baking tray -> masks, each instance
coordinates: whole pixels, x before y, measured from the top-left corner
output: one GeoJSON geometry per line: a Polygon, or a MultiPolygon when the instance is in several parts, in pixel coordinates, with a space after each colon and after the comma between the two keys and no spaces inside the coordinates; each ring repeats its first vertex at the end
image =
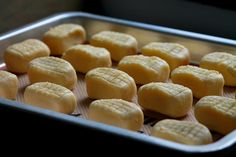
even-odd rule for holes
{"type": "MultiPolygon", "coordinates": [[[[8,45],[30,38],[36,38],[41,39],[43,34],[50,28],[61,23],[77,23],[82,25],[86,29],[88,39],[94,34],[103,30],[112,30],[127,33],[133,35],[138,40],[139,48],[152,41],[175,42],[182,44],[190,50],[191,56],[191,64],[197,65],[201,57],[206,54],[217,51],[224,51],[236,55],[236,41],[228,39],[179,30],[158,26],[112,18],[80,12],[68,12],[55,15],[49,17],[2,35],[0,37],[0,68],[5,70],[5,65],[3,61],[3,53],[8,45]]],[[[89,130],[98,131],[102,134],[107,135],[111,135],[115,140],[115,135],[126,142],[130,140],[145,145],[150,145],[159,150],[166,152],[174,152],[190,154],[209,154],[213,153],[219,155],[230,151],[236,149],[236,131],[233,132],[223,137],[223,136],[213,132],[212,131],[215,143],[199,146],[192,146],[180,144],[165,140],[148,136],[150,129],[157,121],[166,117],[164,116],[145,111],[145,124],[139,132],[134,132],[86,120],[87,116],[88,104],[92,101],[87,98],[83,74],[78,73],[78,83],[76,87],[73,91],[76,95],[78,100],[78,106],[73,115],[67,115],[31,106],[25,105],[23,99],[23,93],[24,89],[29,83],[28,79],[26,75],[18,75],[20,82],[19,94],[17,96],[17,101],[13,101],[2,99],[0,99],[0,111],[6,110],[9,111],[18,111],[16,113],[28,114],[32,117],[53,119],[65,123],[74,125],[76,129],[87,128],[83,131],[89,130]]],[[[226,97],[234,97],[235,88],[225,87],[224,92],[226,97]]],[[[189,111],[188,116],[180,119],[195,121],[193,114],[193,111],[189,111]]],[[[137,103],[135,98],[133,101],[137,103]]],[[[113,139],[109,139],[110,143],[113,139]]]]}

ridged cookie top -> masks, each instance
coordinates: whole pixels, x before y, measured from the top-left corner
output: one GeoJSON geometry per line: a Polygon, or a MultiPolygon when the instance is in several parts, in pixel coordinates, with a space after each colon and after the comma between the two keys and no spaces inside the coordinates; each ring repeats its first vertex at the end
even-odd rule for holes
{"type": "Polygon", "coordinates": [[[137,107],[135,104],[125,101],[121,99],[103,99],[101,100],[97,100],[93,102],[92,103],[91,105],[95,107],[95,106],[99,108],[100,106],[103,110],[107,110],[113,113],[116,113],[122,115],[128,115],[130,112],[135,111],[138,109],[138,105],[137,107]]]}
{"type": "Polygon", "coordinates": [[[41,95],[47,95],[51,97],[58,98],[59,98],[68,94],[72,94],[72,92],[68,89],[64,87],[53,83],[47,82],[38,82],[40,83],[35,83],[27,87],[27,90],[30,90],[32,92],[37,93],[41,95]]]}
{"type": "Polygon", "coordinates": [[[223,79],[222,73],[221,75],[218,71],[213,70],[209,70],[201,68],[194,66],[186,65],[188,66],[181,66],[177,68],[172,71],[171,76],[173,75],[180,74],[186,74],[196,77],[201,80],[205,80],[214,79],[212,80],[219,79],[223,79]]]}
{"type": "Polygon", "coordinates": [[[59,25],[50,29],[49,31],[44,34],[46,35],[59,37],[63,37],[62,38],[67,36],[71,34],[72,33],[77,32],[75,31],[81,32],[85,32],[84,28],[82,26],[75,24],[62,24],[60,25],[59,25]]]}
{"type": "Polygon", "coordinates": [[[95,58],[110,56],[110,53],[104,48],[95,47],[90,45],[85,45],[79,44],[77,45],[72,47],[67,50],[66,53],[72,53],[78,51],[82,51],[87,54],[87,55],[97,57],[95,58]]]}
{"type": "Polygon", "coordinates": [[[206,127],[199,123],[187,121],[169,120],[167,119],[165,120],[159,121],[158,123],[154,125],[155,132],[156,131],[166,134],[164,133],[169,133],[178,136],[180,136],[180,138],[183,138],[187,140],[188,141],[187,139],[196,141],[200,141],[198,142],[201,143],[201,140],[205,139],[207,141],[204,141],[209,143],[212,141],[210,132],[209,131],[206,127]],[[205,138],[208,137],[208,139],[205,138]],[[207,135],[209,136],[206,136],[207,135]]]}
{"type": "Polygon", "coordinates": [[[163,66],[168,66],[168,64],[163,60],[158,57],[152,56],[152,57],[140,55],[130,55],[132,56],[127,56],[122,59],[119,63],[120,64],[135,64],[143,67],[146,68],[156,71],[160,71],[160,68],[163,66]]]}
{"type": "Polygon", "coordinates": [[[101,32],[96,34],[92,36],[92,40],[97,40],[101,41],[110,42],[120,45],[125,45],[129,46],[135,43],[136,43],[136,39],[130,35],[123,33],[116,32],[110,31],[103,31],[101,32]]]}
{"type": "Polygon", "coordinates": [[[42,57],[32,60],[29,64],[29,65],[31,68],[35,68],[39,70],[47,71],[49,73],[55,73],[59,75],[64,75],[69,71],[74,70],[70,63],[62,59],[55,57],[42,57]]]}
{"type": "Polygon", "coordinates": [[[6,71],[0,70],[0,81],[3,81],[9,78],[14,78],[12,77],[17,78],[16,75],[13,74],[6,71]]]}
{"type": "Polygon", "coordinates": [[[97,68],[90,71],[86,74],[86,77],[90,77],[96,79],[100,79],[107,82],[108,83],[114,86],[121,87],[125,87],[130,84],[134,82],[133,78],[131,77],[126,73],[116,69],[108,68],[97,68]]]}
{"type": "Polygon", "coordinates": [[[182,58],[183,54],[184,53],[180,53],[183,52],[188,53],[188,49],[181,45],[176,43],[167,43],[157,42],[154,42],[150,43],[142,48],[142,49],[146,49],[162,52],[164,52],[171,56],[178,57],[182,58]]]}
{"type": "Polygon", "coordinates": [[[188,88],[178,84],[168,83],[156,82],[152,82],[154,83],[150,83],[145,85],[141,87],[140,88],[139,90],[147,89],[148,90],[159,90],[169,95],[171,95],[176,96],[181,95],[187,92],[191,92],[192,91],[188,88]]]}
{"type": "Polygon", "coordinates": [[[197,108],[210,108],[215,110],[221,113],[221,114],[225,114],[231,117],[232,117],[236,118],[236,100],[231,98],[224,97],[218,96],[207,96],[205,97],[204,97],[197,102],[195,106],[197,108]]]}
{"type": "Polygon", "coordinates": [[[209,62],[220,65],[223,66],[221,65],[227,66],[227,70],[235,77],[236,77],[236,56],[225,52],[214,52],[216,53],[211,53],[204,56],[201,60],[201,62],[209,62]]]}
{"type": "Polygon", "coordinates": [[[229,59],[231,64],[231,60],[236,60],[236,56],[233,55],[225,52],[213,52],[215,53],[210,53],[206,55],[201,59],[204,60],[205,60],[218,63],[221,64],[225,64],[229,59]]]}
{"type": "Polygon", "coordinates": [[[47,55],[51,54],[50,53],[50,51],[48,47],[42,42],[36,39],[29,39],[22,42],[18,43],[12,45],[7,48],[6,52],[10,52],[22,57],[26,57],[26,59],[29,55],[29,57],[33,55],[35,55],[40,52],[44,52],[47,55]]]}

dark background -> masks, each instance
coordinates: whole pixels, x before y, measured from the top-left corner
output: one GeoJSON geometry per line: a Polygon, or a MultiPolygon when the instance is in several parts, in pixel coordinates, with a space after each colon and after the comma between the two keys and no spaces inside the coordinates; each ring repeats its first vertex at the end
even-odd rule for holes
{"type": "Polygon", "coordinates": [[[0,29],[0,33],[2,33],[16,28],[37,20],[59,12],[72,11],[84,11],[102,15],[115,17],[137,21],[180,29],[196,32],[218,36],[227,38],[236,39],[236,5],[229,1],[225,0],[214,1],[194,0],[41,0],[37,1],[33,0],[9,0],[5,1],[0,1],[0,8],[1,6],[0,17],[1,22],[0,29]]]}

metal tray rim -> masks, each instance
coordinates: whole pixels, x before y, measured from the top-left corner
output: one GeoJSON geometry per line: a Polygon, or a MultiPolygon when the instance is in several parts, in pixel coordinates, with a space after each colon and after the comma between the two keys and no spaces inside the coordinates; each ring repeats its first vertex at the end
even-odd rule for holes
{"type": "MultiPolygon", "coordinates": [[[[209,153],[214,152],[221,151],[232,146],[236,144],[236,130],[229,134],[224,137],[218,141],[211,144],[199,146],[192,146],[180,144],[173,142],[157,138],[152,137],[138,133],[115,127],[91,121],[84,119],[82,119],[48,110],[32,106],[27,105],[14,101],[0,98],[0,104],[6,107],[16,110],[22,110],[26,112],[30,112],[36,114],[40,114],[44,116],[59,120],[65,121],[76,125],[90,128],[95,129],[117,135],[118,136],[123,136],[131,139],[158,146],[163,147],[170,149],[187,153],[209,153]]],[[[120,24],[143,29],[161,32],[184,37],[201,40],[213,42],[226,45],[236,46],[236,41],[234,40],[218,37],[196,33],[180,30],[159,26],[124,20],[108,17],[82,12],[62,12],[32,23],[9,32],[0,35],[0,41],[4,40],[11,37],[27,31],[28,30],[39,27],[51,22],[70,17],[87,18],[120,24]]]]}
{"type": "Polygon", "coordinates": [[[30,29],[36,28],[51,22],[70,17],[77,17],[79,16],[85,18],[89,18],[91,19],[104,21],[117,24],[125,25],[138,28],[145,29],[152,31],[157,31],[163,33],[179,36],[189,38],[205,41],[210,41],[208,42],[222,44],[232,46],[236,46],[236,40],[220,37],[209,35],[198,33],[183,30],[166,27],[157,25],[147,24],[144,23],[127,20],[120,19],[111,17],[102,16],[84,12],[62,12],[47,17],[37,21],[7,32],[2,34],[0,34],[0,41],[16,35],[25,32],[30,29]]]}

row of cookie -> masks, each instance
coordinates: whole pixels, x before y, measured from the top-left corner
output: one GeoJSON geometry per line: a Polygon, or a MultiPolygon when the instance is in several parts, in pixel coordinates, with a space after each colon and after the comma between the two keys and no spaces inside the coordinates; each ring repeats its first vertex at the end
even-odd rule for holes
{"type": "MultiPolygon", "coordinates": [[[[133,55],[137,53],[137,42],[135,38],[127,34],[108,31],[104,31],[96,34],[91,37],[90,44],[94,46],[84,45],[79,45],[72,47],[74,45],[85,41],[85,31],[82,26],[74,24],[63,24],[50,29],[47,33],[45,33],[43,40],[47,45],[46,45],[38,40],[27,40],[21,43],[15,44],[8,47],[4,55],[4,60],[9,71],[20,73],[26,72],[29,61],[40,56],[56,55],[60,55],[64,54],[63,58],[69,61],[75,69],[77,71],[85,73],[93,68],[102,66],[111,67],[110,55],[113,60],[119,61],[124,57],[128,55],[133,55]],[[107,49],[97,48],[92,46],[102,47],[107,49]]],[[[171,71],[179,66],[188,64],[190,59],[188,49],[181,45],[174,43],[160,43],[155,42],[148,44],[141,49],[142,54],[148,56],[155,56],[159,57],[167,62],[171,71]]],[[[200,66],[207,69],[213,69],[218,71],[223,74],[225,81],[225,85],[235,86],[236,82],[235,73],[236,56],[225,53],[213,53],[203,57],[200,66]]],[[[154,81],[159,81],[156,75],[156,79],[152,78],[152,79],[143,81],[135,78],[136,83],[143,84],[154,81]]],[[[123,63],[134,61],[139,58],[130,59],[126,59],[123,63]]],[[[167,66],[164,70],[168,73],[167,66]]],[[[124,68],[128,71],[133,71],[126,68],[124,68]]],[[[150,58],[149,60],[143,63],[145,63],[151,60],[150,58]]],[[[161,72],[159,76],[163,76],[161,72]]],[[[155,67],[151,69],[155,70],[155,67]]]]}
{"type": "MultiPolygon", "coordinates": [[[[177,117],[186,115],[192,104],[192,92],[193,90],[193,95],[199,98],[209,95],[222,95],[223,89],[223,78],[219,73],[215,72],[210,72],[207,70],[191,66],[183,66],[174,70],[172,75],[172,79],[174,83],[178,83],[190,88],[191,90],[188,89],[187,96],[184,96],[184,100],[189,100],[183,105],[180,101],[181,108],[177,110],[180,107],[173,107],[173,103],[167,110],[168,112],[175,111],[175,114],[167,114],[168,116],[177,117]]],[[[85,78],[88,96],[93,99],[105,99],[114,98],[123,99],[129,101],[135,96],[137,92],[137,88],[133,78],[126,73],[119,70],[114,69],[110,68],[97,68],[92,70],[87,73],[85,78]]],[[[77,81],[77,77],[75,72],[70,64],[64,60],[59,58],[53,57],[41,57],[31,61],[29,65],[28,76],[31,83],[40,82],[50,82],[58,84],[66,87],[70,89],[75,85],[77,81]]],[[[143,103],[147,103],[147,107],[149,105],[149,109],[152,109],[151,105],[157,103],[148,103],[148,101],[156,101],[155,96],[153,99],[149,99],[152,93],[149,93],[142,97],[144,97],[143,103]]],[[[173,93],[179,92],[180,93],[185,93],[182,91],[187,91],[187,87],[182,89],[176,86],[176,88],[171,86],[169,87],[162,87],[164,88],[172,90],[173,93]]],[[[7,88],[4,90],[13,90],[17,88],[7,88]]],[[[16,92],[10,97],[14,99],[16,92]]],[[[153,105],[154,110],[157,105],[153,105]]],[[[13,92],[11,92],[4,92],[9,94],[13,92]]],[[[5,82],[10,84],[10,81],[5,82]]],[[[165,99],[161,97],[158,100],[161,99],[165,99]]],[[[174,100],[173,102],[179,102],[174,100]]]]}
{"type": "MultiPolygon", "coordinates": [[[[132,36],[128,34],[110,31],[102,31],[92,36],[89,41],[91,45],[98,47],[102,47],[107,49],[111,53],[111,58],[115,61],[120,61],[124,56],[137,54],[138,48],[138,43],[136,39],[132,36]]],[[[85,29],[81,26],[76,24],[62,24],[50,29],[49,31],[44,34],[43,40],[49,47],[51,51],[51,55],[62,55],[70,47],[79,43],[83,43],[86,39],[86,33],[85,29]]],[[[159,54],[161,58],[165,58],[170,65],[172,69],[180,65],[184,65],[189,63],[189,54],[188,49],[183,46],[178,44],[162,43],[150,43],[142,48],[141,52],[142,51],[144,55],[156,55],[157,52],[153,52],[154,49],[155,51],[160,50],[159,54]],[[171,54],[170,56],[162,52],[167,52],[171,54]],[[176,60],[171,59],[173,56],[176,60]]]]}
{"type": "MultiPolygon", "coordinates": [[[[189,111],[192,107],[193,99],[194,91],[198,95],[201,95],[199,102],[205,100],[207,96],[215,98],[210,100],[207,104],[211,104],[205,114],[201,114],[206,117],[212,113],[218,115],[218,119],[224,119],[225,115],[230,114],[225,120],[231,119],[233,121],[227,123],[231,125],[231,131],[236,128],[235,124],[236,104],[235,99],[218,96],[216,95],[222,95],[223,89],[223,82],[218,83],[221,88],[217,85],[218,76],[221,76],[221,82],[224,78],[218,72],[214,71],[211,73],[207,70],[195,67],[189,66],[183,66],[174,70],[172,75],[174,83],[154,83],[154,82],[141,86],[138,91],[138,102],[140,106],[147,109],[164,114],[170,117],[175,118],[185,116],[189,111]],[[193,91],[189,88],[188,89],[188,84],[195,85],[194,87],[198,88],[197,90],[193,91]],[[202,85],[202,81],[204,82],[202,85]]],[[[136,95],[137,91],[134,80],[126,73],[119,70],[114,69],[110,68],[97,68],[92,70],[87,73],[85,78],[88,96],[93,99],[113,99],[111,98],[121,99],[129,101],[136,95]]],[[[224,134],[229,133],[226,131],[218,131],[224,134]]],[[[202,118],[205,119],[210,119],[208,118],[202,118]]]]}
{"type": "MultiPolygon", "coordinates": [[[[195,116],[199,123],[195,122],[174,120],[168,119],[157,122],[152,129],[151,135],[180,143],[195,145],[211,143],[213,140],[209,129],[225,135],[236,129],[236,123],[235,119],[236,111],[236,101],[235,99],[218,96],[205,96],[198,101],[195,106],[194,109],[195,116]]],[[[182,115],[186,115],[192,105],[192,95],[191,90],[181,85],[170,83],[150,83],[140,87],[138,94],[138,102],[143,108],[158,112],[174,118],[182,115]]],[[[141,109],[135,104],[119,99],[100,99],[92,102],[89,107],[89,119],[99,122],[131,130],[140,130],[143,124],[143,114],[141,109]]]]}
{"type": "MultiPolygon", "coordinates": [[[[192,97],[191,90],[179,85],[160,83],[151,83],[141,87],[138,96],[140,105],[146,108],[174,117],[179,114],[186,113],[192,104],[192,97]],[[184,104],[182,100],[184,100],[184,104]]],[[[76,102],[72,92],[63,87],[49,83],[36,83],[26,88],[24,96],[26,103],[65,113],[69,113],[73,112],[76,105],[76,102]]],[[[87,91],[94,94],[97,98],[101,98],[100,96],[122,97],[120,93],[127,94],[126,92],[130,93],[129,89],[133,86],[135,86],[134,80],[128,75],[121,71],[109,68],[98,68],[91,71],[86,75],[87,91]],[[96,90],[103,89],[104,93],[98,91],[96,90]],[[106,94],[104,95],[95,95],[98,93],[106,94]],[[128,87],[124,89],[122,92],[122,87],[128,87]],[[112,93],[112,96],[107,94],[112,93]],[[119,93],[117,96],[114,93],[119,93]],[[126,82],[125,80],[131,80],[126,82]],[[116,88],[114,86],[117,85],[116,88]]],[[[140,129],[143,123],[143,115],[141,110],[135,105],[131,106],[127,111],[127,106],[124,105],[120,106],[116,101],[112,100],[111,104],[101,103],[100,107],[94,107],[93,102],[90,106],[89,115],[90,119],[109,124],[122,127],[128,129],[140,129]],[[118,114],[111,109],[119,110],[118,114]],[[120,121],[115,121],[117,117],[120,121]],[[122,115],[125,113],[126,116],[122,115]]],[[[225,107],[224,104],[220,104],[218,108],[226,108],[222,114],[217,116],[225,121],[232,121],[229,125],[229,127],[223,127],[229,129],[234,129],[234,122],[232,117],[226,117],[223,115],[233,111],[229,108],[231,108],[227,102],[225,107]]],[[[189,140],[195,144],[205,144],[203,142],[210,142],[204,138],[209,139],[208,134],[202,134],[203,140],[199,139],[200,143],[195,143],[196,141],[189,140]]],[[[213,114],[218,111],[213,106],[212,110],[213,114]]],[[[158,136],[159,135],[155,130],[152,135],[158,136]]],[[[202,126],[198,124],[191,124],[196,125],[195,129],[202,126]]],[[[186,129],[190,129],[189,126],[185,126],[186,129]]],[[[203,117],[203,119],[208,119],[208,117],[203,117]]],[[[158,123],[154,128],[160,124],[158,123]]],[[[167,134],[169,138],[168,132],[164,134],[167,134]]]]}
{"type": "MultiPolygon", "coordinates": [[[[124,57],[128,55],[133,55],[137,54],[138,48],[137,40],[132,36],[127,34],[116,32],[107,31],[103,31],[96,34],[91,37],[90,42],[91,45],[98,47],[106,48],[109,52],[111,54],[111,58],[115,61],[120,61],[124,57]]],[[[48,45],[52,52],[52,54],[62,55],[68,48],[75,44],[83,42],[86,38],[86,34],[85,30],[82,26],[73,24],[63,24],[53,28],[47,32],[44,36],[43,41],[48,45]]],[[[146,56],[155,56],[159,57],[164,60],[168,63],[171,71],[177,67],[181,65],[187,65],[190,61],[190,55],[188,49],[181,45],[176,43],[160,43],[154,42],[148,44],[141,49],[142,54],[146,56]]],[[[201,61],[200,66],[207,69],[218,70],[224,77],[225,81],[225,85],[236,86],[236,79],[235,75],[236,71],[235,67],[236,61],[236,56],[231,55],[227,53],[215,53],[203,57],[201,61]]],[[[71,50],[74,55],[69,54],[67,58],[74,67],[78,67],[78,71],[83,72],[85,71],[79,69],[79,61],[71,58],[82,58],[78,56],[76,51],[80,51],[85,51],[86,48],[80,48],[78,50],[76,48],[71,50]]],[[[107,66],[111,63],[107,60],[104,64],[107,66]]],[[[86,72],[92,68],[85,70],[86,72]]],[[[86,62],[88,57],[85,57],[86,62]]],[[[94,60],[88,60],[89,62],[94,60]]],[[[82,61],[81,64],[85,64],[82,61]]],[[[104,62],[104,60],[101,61],[104,62]]]]}
{"type": "MultiPolygon", "coordinates": [[[[86,76],[86,81],[88,94],[90,98],[95,98],[99,99],[104,98],[121,98],[127,100],[131,100],[136,93],[136,86],[134,82],[131,77],[126,74],[121,72],[121,71],[109,68],[99,68],[90,71],[86,76]],[[125,84],[126,88],[122,90],[122,84],[119,83],[125,84]],[[106,86],[106,82],[111,83],[106,86]],[[114,84],[115,85],[110,87],[110,84],[114,84]],[[105,79],[105,83],[103,85],[102,83],[105,79]],[[103,88],[103,92],[99,91],[103,88]],[[126,81],[130,79],[132,81],[126,81]],[[95,82],[101,82],[100,83],[95,82]]],[[[33,66],[30,66],[29,76],[38,79],[34,82],[49,81],[60,84],[60,83],[56,82],[58,79],[65,87],[66,80],[60,79],[61,74],[68,75],[64,72],[68,72],[72,71],[75,75],[75,73],[70,65],[61,59],[53,57],[42,57],[31,61],[33,66]]],[[[180,76],[180,80],[185,80],[185,84],[195,79],[192,79],[186,80],[184,75],[192,75],[195,77],[199,77],[198,81],[192,84],[202,84],[201,83],[197,83],[205,79],[209,74],[208,70],[203,71],[199,70],[200,68],[188,66],[184,67],[179,67],[183,72],[178,72],[180,76]]],[[[214,89],[214,88],[208,85],[209,87],[209,91],[215,91],[221,94],[223,90],[218,88],[214,89]]],[[[213,86],[215,82],[214,78],[217,79],[220,75],[217,73],[211,73],[210,75],[213,79],[213,86]]],[[[208,83],[206,80],[206,84],[203,84],[202,87],[206,86],[212,78],[208,78],[208,83]]],[[[222,81],[221,81],[220,84],[222,88],[222,81]]],[[[178,68],[173,71],[174,73],[178,68]]],[[[196,93],[200,93],[198,90],[196,93]]],[[[74,75],[69,75],[70,77],[74,75]]],[[[61,78],[66,78],[65,76],[61,78]]],[[[178,116],[183,116],[182,114],[178,116]]],[[[77,79],[72,79],[75,80],[77,79]]],[[[71,81],[74,82],[76,81],[71,81]]],[[[210,95],[212,94],[207,94],[210,95]]],[[[213,94],[216,95],[218,94],[213,94]]]]}
{"type": "MultiPolygon", "coordinates": [[[[23,42],[11,45],[6,50],[4,58],[9,70],[13,72],[20,73],[25,73],[27,70],[27,66],[28,62],[34,58],[42,56],[55,55],[61,56],[71,47],[80,43],[84,43],[86,39],[86,33],[83,27],[79,25],[75,24],[62,24],[50,29],[49,31],[44,34],[43,38],[43,42],[38,41],[34,40],[27,40],[23,42]],[[14,65],[14,61],[17,61],[21,63],[18,67],[14,65]]],[[[137,54],[138,49],[137,46],[137,40],[133,36],[123,33],[108,31],[102,31],[92,36],[89,43],[93,46],[105,48],[110,52],[111,58],[115,61],[120,61],[124,56],[137,54]]],[[[188,49],[181,45],[173,43],[150,43],[142,48],[141,50],[143,54],[149,56],[155,55],[159,55],[159,57],[164,58],[170,64],[170,68],[173,69],[180,65],[184,65],[189,63],[189,54],[188,49]],[[170,53],[169,57],[166,53],[170,53]],[[159,53],[156,51],[160,51],[159,53]]],[[[88,53],[87,55],[91,54],[91,51],[95,51],[95,55],[103,55],[107,57],[107,52],[100,52],[105,50],[100,49],[96,49],[93,47],[79,47],[78,49],[76,48],[72,49],[73,52],[68,52],[69,53],[88,53]],[[82,52],[74,52],[75,51],[84,51],[82,52]]],[[[77,56],[75,54],[68,57],[71,58],[77,56]]],[[[84,68],[83,70],[77,69],[81,72],[84,72],[84,68]]]]}
{"type": "MultiPolygon", "coordinates": [[[[131,55],[132,56],[127,56],[122,59],[121,60],[118,65],[118,69],[127,72],[131,76],[132,76],[137,84],[145,84],[150,82],[165,81],[169,78],[170,69],[168,64],[163,60],[157,57],[153,56],[131,55]],[[145,75],[147,77],[142,77],[145,75]]],[[[70,62],[75,69],[77,71],[85,73],[94,68],[99,67],[111,67],[110,53],[104,48],[99,48],[88,45],[77,45],[68,49],[62,58],[70,62]]],[[[26,72],[28,68],[28,63],[34,59],[43,56],[49,56],[49,51],[46,46],[46,45],[39,41],[34,39],[30,39],[18,44],[13,45],[8,48],[5,54],[5,62],[7,66],[8,70],[15,72],[26,72]]],[[[214,69],[220,72],[223,76],[225,81],[218,75],[214,74],[217,83],[217,78],[221,80],[218,88],[221,88],[223,84],[235,86],[236,78],[235,76],[236,70],[235,66],[236,62],[236,56],[231,55],[226,53],[212,53],[203,57],[200,66],[207,69],[214,69]]],[[[200,75],[197,73],[206,73],[202,76],[215,72],[201,69],[197,68],[189,68],[189,72],[196,73],[196,75],[200,75]]],[[[201,96],[197,95],[195,91],[195,87],[190,87],[193,91],[195,97],[200,98],[201,96]]],[[[203,88],[195,84],[191,84],[190,82],[189,86],[193,85],[197,88],[203,88]]],[[[188,68],[182,68],[186,70],[188,68]]],[[[197,92],[200,93],[205,93],[203,92],[197,92]]],[[[192,79],[194,80],[194,76],[192,79]]]]}
{"type": "MultiPolygon", "coordinates": [[[[171,78],[175,82],[189,87],[193,92],[195,97],[200,98],[207,95],[223,95],[224,78],[233,83],[235,79],[234,76],[235,64],[234,60],[235,56],[224,53],[214,53],[203,57],[203,60],[200,65],[207,68],[212,67],[220,68],[220,72],[226,75],[223,79],[223,76],[215,71],[203,69],[191,66],[182,66],[173,70],[171,78]],[[215,62],[215,66],[209,62],[211,60],[215,62]],[[221,61],[218,61],[220,57],[221,61]],[[194,83],[190,82],[194,80],[194,83]],[[216,82],[217,86],[214,85],[216,82]]],[[[47,79],[45,79],[44,75],[40,76],[33,72],[36,69],[32,68],[38,61],[43,67],[46,63],[52,67],[48,67],[49,71],[57,72],[63,71],[63,66],[70,67],[67,63],[53,57],[45,59],[40,59],[33,62],[36,56],[41,56],[42,52],[49,52],[38,49],[36,52],[35,48],[39,47],[46,48],[46,46],[36,40],[27,40],[25,42],[11,46],[5,55],[5,61],[8,69],[12,70],[12,65],[17,68],[21,68],[22,64],[26,71],[29,67],[29,77],[32,82],[47,81],[51,82],[50,78],[54,76],[53,73],[47,73],[47,79]],[[21,60],[13,56],[14,53],[20,56],[21,60]],[[32,60],[32,66],[25,65],[32,60]],[[17,49],[17,45],[20,46],[21,50],[17,49]],[[22,55],[23,52],[26,56],[22,55]]],[[[117,68],[124,71],[134,78],[135,82],[138,84],[145,84],[151,82],[166,81],[169,77],[169,72],[170,72],[168,64],[163,60],[154,56],[153,57],[138,55],[125,56],[119,63],[117,68]]],[[[97,48],[87,45],[77,45],[68,50],[63,57],[64,59],[69,61],[76,70],[83,72],[87,72],[87,71],[100,66],[110,67],[111,65],[109,54],[105,49],[97,48]]],[[[54,83],[58,83],[70,89],[72,89],[76,82],[76,76],[74,70],[69,68],[67,72],[64,69],[64,73],[71,74],[64,78],[67,79],[58,80],[54,83]],[[68,78],[71,78],[68,83],[68,78]]],[[[48,56],[48,53],[44,54],[48,56]]]]}
{"type": "MultiPolygon", "coordinates": [[[[94,89],[90,91],[88,88],[88,97],[97,99],[110,98],[118,98],[130,101],[132,100],[136,93],[136,87],[135,82],[142,80],[144,84],[151,82],[164,82],[168,79],[169,75],[168,71],[166,70],[168,66],[164,61],[162,61],[158,58],[148,57],[140,55],[134,55],[130,56],[124,57],[118,65],[118,70],[110,68],[96,68],[91,70],[86,74],[86,78],[87,86],[88,86],[94,89]],[[112,84],[112,87],[118,90],[117,92],[110,92],[115,90],[104,87],[101,88],[101,84],[104,79],[107,84],[112,84]],[[95,84],[90,84],[90,79],[93,80],[92,82],[100,83],[99,85],[95,84]],[[127,87],[121,91],[122,86],[127,87]],[[122,94],[124,95],[114,96],[118,94],[122,94]],[[134,82],[129,80],[133,79],[134,82]],[[121,84],[127,84],[126,86],[124,85],[121,84]],[[94,80],[99,80],[95,82],[94,80]],[[120,72],[124,71],[125,73],[120,72]]],[[[224,79],[222,75],[218,72],[214,70],[209,70],[201,68],[194,66],[189,65],[185,66],[181,66],[175,69],[171,73],[171,82],[182,85],[191,89],[192,93],[195,98],[201,98],[205,96],[214,95],[223,96],[224,87],[224,79]]]]}
{"type": "MultiPolygon", "coordinates": [[[[225,135],[236,129],[235,112],[236,114],[236,100],[220,96],[206,96],[199,100],[194,107],[195,118],[201,123],[186,121],[170,120],[165,120],[157,122],[152,129],[151,135],[180,143],[195,145],[211,143],[213,140],[209,129],[225,135]]],[[[150,83],[140,87],[138,94],[138,103],[144,108],[152,110],[169,116],[170,117],[174,117],[187,111],[186,109],[191,108],[192,102],[191,91],[187,88],[176,84],[168,83],[150,83]]],[[[99,122],[131,130],[140,130],[143,124],[143,114],[141,109],[135,104],[119,99],[100,99],[92,102],[89,107],[89,119],[99,122]]]]}
{"type": "MultiPolygon", "coordinates": [[[[138,101],[141,106],[173,117],[186,111],[186,109],[192,106],[192,95],[191,90],[180,85],[169,83],[150,83],[139,88],[138,97],[138,101]]],[[[139,130],[143,124],[143,112],[137,105],[120,99],[102,99],[100,100],[96,100],[91,103],[89,109],[89,119],[131,130],[139,130]]],[[[209,96],[203,98],[198,101],[195,107],[195,115],[197,120],[211,129],[225,135],[236,128],[234,114],[235,116],[236,101],[233,99],[216,96],[209,96]],[[219,122],[227,125],[226,126],[218,125],[219,122]]],[[[29,104],[64,113],[72,113],[76,106],[76,99],[72,92],[66,88],[59,85],[47,82],[40,82],[31,85],[26,88],[24,95],[25,102],[29,104]]],[[[212,142],[212,138],[208,129],[204,126],[198,123],[192,122],[182,122],[174,120],[164,120],[157,123],[152,130],[152,135],[181,143],[190,144],[206,144],[212,142]]],[[[0,75],[9,76],[8,79],[14,76],[14,75],[7,72],[1,71],[0,75]]]]}

